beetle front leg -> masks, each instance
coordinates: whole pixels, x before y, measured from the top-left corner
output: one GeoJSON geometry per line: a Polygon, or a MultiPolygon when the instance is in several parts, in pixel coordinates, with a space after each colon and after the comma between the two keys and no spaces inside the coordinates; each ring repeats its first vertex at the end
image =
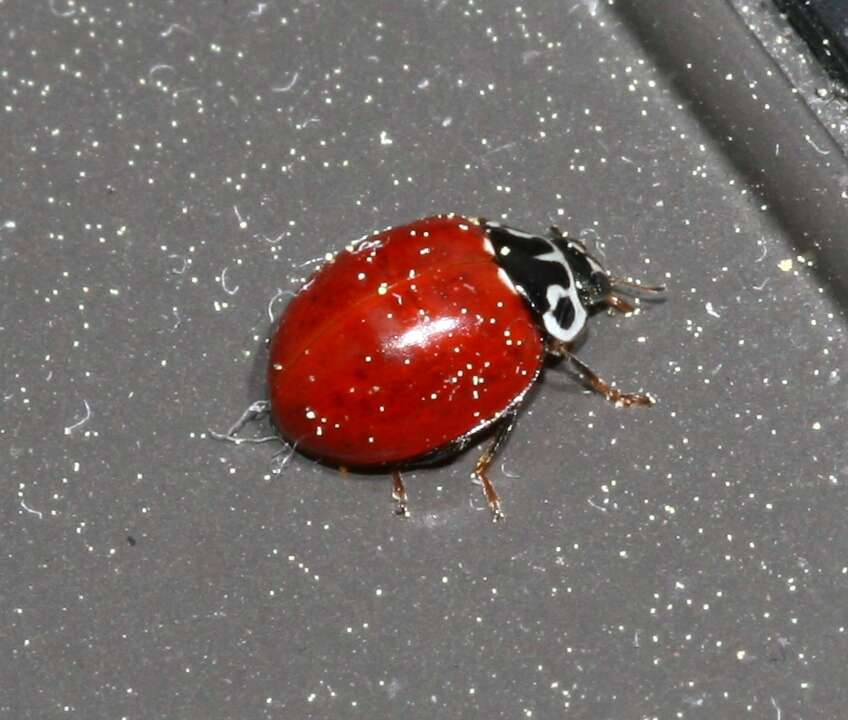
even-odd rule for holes
{"type": "Polygon", "coordinates": [[[624,393],[610,385],[601,378],[590,368],[569,351],[565,343],[558,341],[548,343],[548,352],[570,362],[576,369],[586,384],[618,407],[628,407],[636,405],[645,406],[652,406],[655,402],[654,398],[647,394],[633,393],[624,393]]]}

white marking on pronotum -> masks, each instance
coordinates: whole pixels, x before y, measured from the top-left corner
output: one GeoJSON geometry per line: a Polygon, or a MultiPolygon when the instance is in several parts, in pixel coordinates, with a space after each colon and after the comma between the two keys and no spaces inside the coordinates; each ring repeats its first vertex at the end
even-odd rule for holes
{"type": "MultiPolygon", "coordinates": [[[[568,268],[567,260],[561,250],[555,245],[549,241],[545,240],[542,238],[537,238],[544,240],[551,248],[551,252],[535,256],[535,259],[545,261],[558,263],[568,268]]],[[[571,273],[569,271],[569,277],[571,277],[571,273]]],[[[536,236],[529,236],[534,238],[536,236]]]]}
{"type": "Polygon", "coordinates": [[[549,333],[563,342],[570,342],[579,334],[586,322],[587,314],[578,296],[576,285],[571,269],[561,250],[552,243],[546,240],[552,249],[550,253],[539,255],[534,259],[558,263],[564,268],[569,279],[569,287],[567,291],[559,285],[549,287],[546,295],[549,305],[549,309],[543,316],[543,321],[549,333]],[[574,309],[574,320],[569,328],[562,328],[557,322],[553,315],[558,299],[568,296],[574,309]]]}
{"type": "Polygon", "coordinates": [[[73,432],[75,430],[84,425],[91,418],[91,413],[90,406],[84,398],[83,401],[85,408],[85,413],[84,417],[80,420],[71,425],[64,428],[64,434],[69,437],[73,432]]]}
{"type": "Polygon", "coordinates": [[[561,285],[552,285],[547,287],[546,299],[550,308],[543,315],[543,322],[547,331],[552,335],[563,341],[567,341],[572,338],[562,336],[565,334],[553,314],[553,312],[559,300],[568,297],[568,293],[561,285]]]}

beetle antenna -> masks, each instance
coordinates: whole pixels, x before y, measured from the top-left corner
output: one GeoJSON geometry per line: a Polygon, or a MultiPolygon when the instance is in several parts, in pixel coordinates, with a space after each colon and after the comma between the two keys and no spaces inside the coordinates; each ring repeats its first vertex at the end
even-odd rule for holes
{"type": "Polygon", "coordinates": [[[609,280],[612,286],[616,288],[621,288],[651,294],[657,294],[665,292],[667,286],[663,285],[645,285],[640,283],[617,277],[610,277],[609,280]]]}

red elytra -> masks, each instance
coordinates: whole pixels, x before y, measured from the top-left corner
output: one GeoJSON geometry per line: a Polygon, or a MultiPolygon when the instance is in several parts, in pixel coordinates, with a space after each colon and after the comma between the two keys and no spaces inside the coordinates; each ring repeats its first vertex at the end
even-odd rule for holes
{"type": "Polygon", "coordinates": [[[629,313],[634,305],[614,293],[619,289],[657,293],[663,289],[610,276],[580,241],[565,236],[554,226],[547,238],[486,221],[450,214],[424,219],[377,233],[353,244],[318,270],[285,309],[271,342],[268,375],[269,401],[254,404],[225,435],[212,434],[218,438],[244,443],[236,435],[246,421],[269,409],[278,430],[294,448],[330,464],[358,469],[384,469],[392,472],[398,512],[407,515],[407,498],[399,470],[441,459],[461,450],[485,430],[494,430],[494,440],[475,465],[474,475],[480,480],[495,520],[502,518],[499,499],[487,471],[510,431],[523,398],[540,375],[547,354],[570,362],[588,385],[618,406],[652,405],[650,395],[624,393],[606,383],[572,353],[572,343],[579,337],[592,310],[605,305],[629,313]]]}
{"type": "Polygon", "coordinates": [[[540,372],[544,354],[543,337],[522,297],[508,289],[490,252],[484,252],[485,232],[480,225],[460,217],[436,217],[388,230],[337,256],[289,303],[271,343],[269,371],[270,408],[275,425],[299,450],[344,467],[397,466],[446,447],[496,422],[523,397],[540,372]]]}

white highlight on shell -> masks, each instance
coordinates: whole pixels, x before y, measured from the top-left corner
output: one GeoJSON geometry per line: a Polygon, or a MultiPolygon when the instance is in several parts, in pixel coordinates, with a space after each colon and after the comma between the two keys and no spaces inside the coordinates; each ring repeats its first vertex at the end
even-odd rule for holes
{"type": "Polygon", "coordinates": [[[519,294],[519,290],[514,284],[508,274],[504,269],[499,267],[498,270],[498,276],[503,283],[511,292],[515,294],[519,294]]]}

